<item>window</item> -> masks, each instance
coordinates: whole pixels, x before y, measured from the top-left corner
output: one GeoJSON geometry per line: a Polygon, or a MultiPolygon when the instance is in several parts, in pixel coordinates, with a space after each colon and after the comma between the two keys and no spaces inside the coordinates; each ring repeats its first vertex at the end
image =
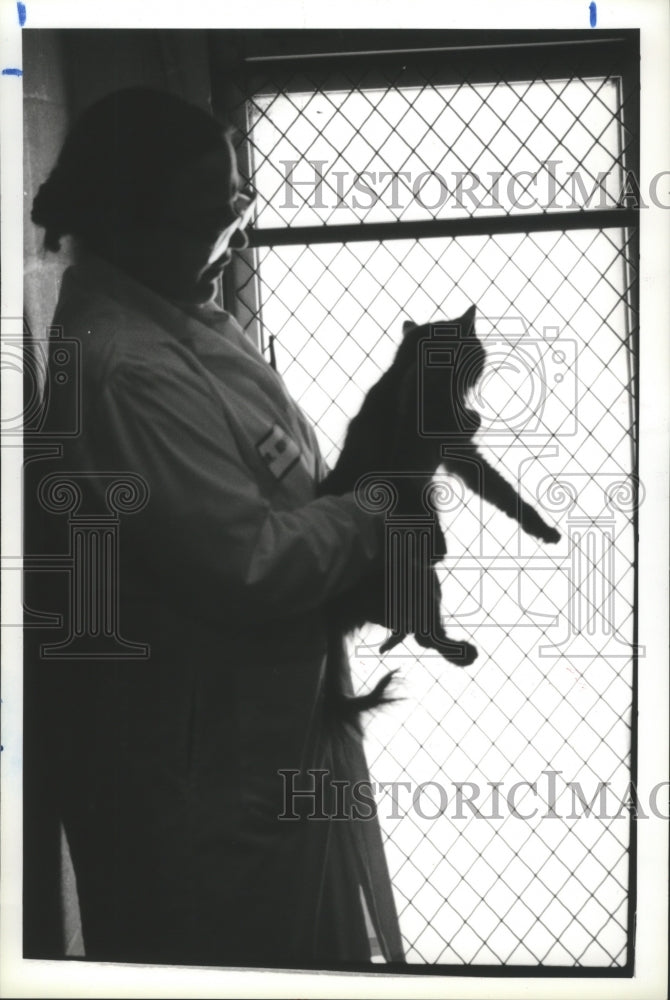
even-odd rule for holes
{"type": "Polygon", "coordinates": [[[637,450],[637,213],[627,204],[628,178],[636,168],[637,94],[634,33],[569,37],[435,33],[428,42],[402,32],[403,50],[360,33],[323,33],[302,53],[282,52],[280,32],[266,44],[243,32],[247,52],[233,74],[219,76],[218,104],[238,126],[241,164],[260,194],[252,247],[241,255],[226,287],[229,306],[270,357],[315,425],[327,460],[335,459],[348,421],[393,356],[405,317],[421,322],[458,316],[473,302],[489,359],[479,398],[482,450],[563,532],[558,548],[543,548],[521,534],[517,526],[445,475],[442,514],[449,552],[442,566],[445,622],[452,637],[473,637],[481,652],[475,666],[461,671],[408,642],[381,661],[376,650],[384,635],[371,627],[352,641],[352,663],[361,689],[375,682],[390,665],[401,668],[403,700],[367,723],[367,750],[372,780],[386,785],[377,798],[408,961],[446,967],[599,969],[621,974],[632,967],[634,825],[627,807],[635,770],[636,584],[637,450]]]}

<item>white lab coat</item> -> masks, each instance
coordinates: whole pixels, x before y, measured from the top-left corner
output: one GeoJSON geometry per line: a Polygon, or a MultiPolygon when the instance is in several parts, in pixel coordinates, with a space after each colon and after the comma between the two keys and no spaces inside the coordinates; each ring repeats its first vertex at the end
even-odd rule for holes
{"type": "MultiPolygon", "coordinates": [[[[76,871],[87,954],[99,958],[216,964],[329,965],[367,960],[368,938],[360,902],[362,891],[382,951],[388,960],[402,960],[402,949],[377,820],[284,820],[286,787],[310,788],[313,768],[351,782],[368,778],[359,736],[328,720],[323,708],[326,670],[349,674],[342,639],[329,628],[324,611],[326,601],[362,576],[379,556],[379,519],[359,509],[352,496],[315,498],[315,484],[324,471],[313,431],[277,376],[229,315],[213,305],[185,312],[105,262],[91,257],[66,273],[54,322],[81,344],[81,431],[55,463],[32,462],[33,487],[50,471],[135,473],[145,481],[150,498],[143,510],[120,518],[119,617],[122,638],[150,646],[149,660],[60,661],[37,670],[43,726],[48,738],[54,799],[64,818],[76,871]]],[[[67,545],[63,518],[50,514],[47,523],[60,522],[60,545],[67,545]]],[[[58,426],[58,398],[49,419],[58,426]]]]}

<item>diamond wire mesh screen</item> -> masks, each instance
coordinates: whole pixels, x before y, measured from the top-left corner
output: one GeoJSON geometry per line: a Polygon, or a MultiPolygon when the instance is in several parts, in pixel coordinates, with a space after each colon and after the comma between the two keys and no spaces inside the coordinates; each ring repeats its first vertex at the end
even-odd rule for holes
{"type": "MultiPolygon", "coordinates": [[[[301,226],[439,218],[446,215],[503,214],[530,207],[539,194],[548,212],[571,206],[580,191],[576,173],[589,193],[595,186],[594,205],[615,207],[621,188],[620,168],[630,138],[622,127],[622,97],[617,79],[607,77],[510,83],[437,85],[425,79],[413,86],[367,86],[364,78],[348,89],[316,89],[307,78],[292,78],[290,93],[257,94],[248,106],[248,131],[256,157],[254,179],[261,197],[255,227],[301,226]],[[529,179],[539,171],[544,175],[535,182],[529,179]]],[[[343,85],[335,78],[329,87],[339,88],[343,85]]]]}
{"type": "MultiPolygon", "coordinates": [[[[489,356],[475,406],[482,416],[481,449],[563,533],[558,548],[541,548],[508,519],[445,475],[441,516],[450,552],[440,567],[444,620],[452,637],[473,637],[481,652],[475,666],[461,671],[409,641],[381,660],[376,651],[384,632],[371,626],[351,641],[352,666],[360,689],[374,683],[388,667],[400,667],[402,699],[368,721],[365,740],[408,961],[454,965],[622,967],[628,961],[629,818],[626,795],[630,779],[634,617],[634,347],[630,292],[635,270],[630,229],[596,229],[410,238],[268,246],[247,252],[236,273],[239,314],[274,342],[277,366],[293,395],[314,423],[327,461],[334,461],[347,425],[368,389],[392,360],[404,317],[420,321],[458,316],[471,302],[478,305],[478,331],[489,356]],[[510,808],[509,789],[517,783],[515,805],[510,808]]],[[[601,193],[620,185],[626,140],[618,81],[611,77],[476,85],[366,86],[366,77],[320,88],[302,75],[284,89],[245,95],[246,128],[240,138],[260,197],[256,228],[296,226],[476,214],[485,209],[470,198],[427,209],[410,191],[417,170],[506,175],[537,171],[548,159],[563,160],[601,193]],[[411,181],[364,195],[360,176],[365,171],[408,171],[411,181]]],[[[503,201],[493,211],[509,215],[519,208],[503,201]]],[[[553,193],[569,190],[558,178],[553,193]]]]}

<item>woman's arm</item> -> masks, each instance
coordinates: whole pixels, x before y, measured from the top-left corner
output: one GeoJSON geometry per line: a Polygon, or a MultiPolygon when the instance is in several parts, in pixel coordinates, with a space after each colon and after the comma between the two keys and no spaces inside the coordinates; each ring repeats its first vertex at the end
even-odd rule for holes
{"type": "Polygon", "coordinates": [[[133,552],[161,588],[195,591],[206,596],[206,604],[242,624],[302,613],[319,607],[366,575],[381,557],[383,519],[359,509],[353,495],[321,497],[292,510],[276,510],[260,490],[255,473],[243,459],[223,407],[194,370],[164,366],[156,372],[142,359],[114,367],[96,403],[94,424],[86,438],[96,467],[132,471],[144,477],[151,493],[147,508],[124,521],[123,533],[133,552]]]}

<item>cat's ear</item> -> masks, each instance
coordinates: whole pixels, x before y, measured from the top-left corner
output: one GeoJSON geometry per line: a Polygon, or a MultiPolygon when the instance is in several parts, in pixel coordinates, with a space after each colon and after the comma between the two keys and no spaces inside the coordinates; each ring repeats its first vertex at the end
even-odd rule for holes
{"type": "Polygon", "coordinates": [[[417,324],[416,324],[411,320],[404,320],[402,328],[403,336],[407,336],[412,330],[416,328],[417,324]]]}
{"type": "Polygon", "coordinates": [[[461,318],[459,322],[462,332],[464,336],[474,335],[475,329],[476,305],[472,305],[461,318]]]}

